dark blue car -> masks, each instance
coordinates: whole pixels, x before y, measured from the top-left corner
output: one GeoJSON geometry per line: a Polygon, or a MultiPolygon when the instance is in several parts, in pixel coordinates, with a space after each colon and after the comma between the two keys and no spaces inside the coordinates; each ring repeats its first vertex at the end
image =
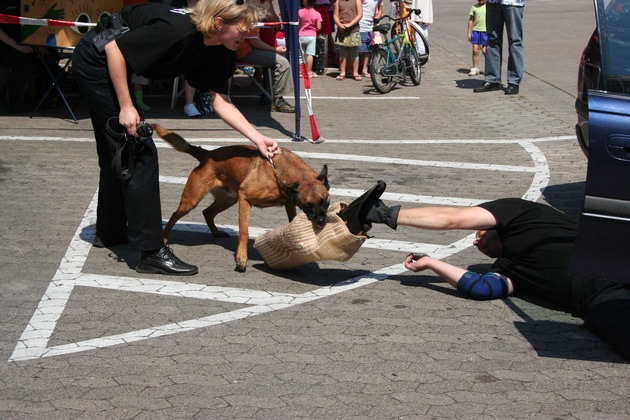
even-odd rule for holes
{"type": "Polygon", "coordinates": [[[626,264],[630,259],[630,0],[595,0],[597,29],[582,57],[580,76],[582,83],[576,104],[578,115],[577,135],[588,156],[588,168],[584,203],[579,225],[579,230],[574,259],[571,270],[573,274],[585,277],[595,277],[630,283],[630,273],[626,264]]]}

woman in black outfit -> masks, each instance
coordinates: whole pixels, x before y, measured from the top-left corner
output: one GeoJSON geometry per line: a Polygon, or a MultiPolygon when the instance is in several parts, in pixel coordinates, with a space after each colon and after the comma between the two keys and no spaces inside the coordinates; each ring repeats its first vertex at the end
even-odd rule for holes
{"type": "Polygon", "coordinates": [[[151,136],[138,131],[142,120],[130,94],[130,78],[133,73],[152,79],[171,79],[185,73],[190,84],[198,90],[210,91],[214,112],[233,128],[253,142],[263,156],[279,154],[279,147],[274,140],[259,133],[228,100],[228,81],[234,69],[233,52],[246,34],[259,20],[261,9],[256,0],[200,0],[193,9],[178,9],[158,3],[131,6],[122,10],[119,15],[101,21],[96,29],[87,33],[76,47],[73,57],[74,76],[88,104],[96,140],[100,171],[95,246],[105,247],[118,244],[127,243],[141,252],[136,271],[144,273],[157,273],[179,275],[192,275],[197,273],[197,268],[178,259],[162,239],[162,216],[160,202],[157,150],[151,136]],[[137,143],[125,142],[124,130],[133,139],[143,134],[137,143]],[[124,158],[115,159],[119,143],[123,145],[124,158]],[[108,35],[114,36],[109,42],[93,42],[108,35]],[[133,153],[131,163],[127,161],[129,153],[133,153]],[[126,172],[120,169],[127,165],[126,172]]]}

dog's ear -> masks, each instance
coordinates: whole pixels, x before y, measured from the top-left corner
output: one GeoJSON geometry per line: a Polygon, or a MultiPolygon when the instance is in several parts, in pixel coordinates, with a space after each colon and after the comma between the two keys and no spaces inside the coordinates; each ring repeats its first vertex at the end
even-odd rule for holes
{"type": "Polygon", "coordinates": [[[330,190],[330,186],[329,184],[327,175],[328,173],[327,165],[325,163],[322,169],[322,170],[316,179],[323,183],[327,190],[330,190]]]}

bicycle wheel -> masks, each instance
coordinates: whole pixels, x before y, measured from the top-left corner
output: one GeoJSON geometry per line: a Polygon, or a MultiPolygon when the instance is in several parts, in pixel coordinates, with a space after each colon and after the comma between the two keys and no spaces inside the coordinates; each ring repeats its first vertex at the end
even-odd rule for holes
{"type": "Polygon", "coordinates": [[[407,67],[406,72],[409,76],[413,84],[417,86],[421,83],[421,66],[416,49],[412,47],[411,48],[407,47],[407,53],[405,58],[405,62],[407,67]]]}
{"type": "Polygon", "coordinates": [[[369,70],[372,83],[378,92],[385,94],[392,90],[395,83],[392,76],[387,76],[383,73],[386,69],[388,60],[388,51],[382,48],[380,48],[373,51],[370,56],[369,66],[369,70]]]}

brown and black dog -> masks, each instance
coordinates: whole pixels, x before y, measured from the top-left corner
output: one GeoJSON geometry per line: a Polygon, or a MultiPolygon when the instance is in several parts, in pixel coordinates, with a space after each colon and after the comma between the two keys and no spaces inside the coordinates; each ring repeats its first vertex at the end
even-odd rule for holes
{"type": "Polygon", "coordinates": [[[239,202],[239,230],[238,245],[235,257],[236,271],[245,272],[247,261],[248,231],[251,207],[267,207],[284,205],[290,222],[296,215],[296,206],[300,208],[314,225],[322,228],[326,223],[329,200],[329,188],[326,164],[319,175],[298,156],[287,149],[281,147],[282,153],[273,157],[273,164],[262,156],[256,147],[245,145],[225,146],[210,151],[190,144],[179,135],[155,124],[155,132],[175,149],[188,154],[199,160],[200,164],[189,175],[178,209],[172,215],[163,232],[163,237],[165,244],[175,223],[197,206],[200,201],[210,192],[216,200],[202,212],[214,237],[228,237],[226,233],[217,228],[214,221],[216,215],[239,202]]]}

